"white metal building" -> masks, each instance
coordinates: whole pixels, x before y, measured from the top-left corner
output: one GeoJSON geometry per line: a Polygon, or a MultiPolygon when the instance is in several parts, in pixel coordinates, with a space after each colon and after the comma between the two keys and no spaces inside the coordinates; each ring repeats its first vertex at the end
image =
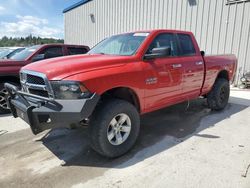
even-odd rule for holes
{"type": "Polygon", "coordinates": [[[206,51],[206,54],[211,54],[234,53],[239,58],[236,82],[243,71],[250,71],[250,0],[83,0],[78,3],[67,8],[63,11],[65,22],[65,43],[80,44],[85,44],[92,47],[101,40],[111,35],[124,32],[138,30],[159,28],[176,29],[192,31],[195,35],[201,49],[206,51]]]}

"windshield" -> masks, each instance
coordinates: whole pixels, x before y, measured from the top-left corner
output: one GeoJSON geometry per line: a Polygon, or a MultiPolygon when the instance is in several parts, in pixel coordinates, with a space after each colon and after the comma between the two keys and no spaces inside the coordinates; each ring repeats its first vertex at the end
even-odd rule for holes
{"type": "Polygon", "coordinates": [[[33,46],[25,49],[18,53],[17,53],[11,57],[10,58],[10,59],[17,60],[24,60],[32,54],[38,49],[40,48],[40,45],[35,45],[37,46],[33,46]]]}
{"type": "Polygon", "coordinates": [[[11,58],[11,57],[25,49],[26,48],[19,48],[17,49],[16,49],[11,52],[6,56],[8,59],[11,58]]]}
{"type": "Polygon", "coordinates": [[[8,49],[5,50],[0,52],[0,57],[1,59],[4,58],[14,50],[8,49]]]}
{"type": "Polygon", "coordinates": [[[101,54],[116,55],[129,56],[134,54],[145,39],[149,34],[150,33],[145,33],[140,32],[136,33],[132,33],[117,35],[111,37],[104,40],[98,44],[87,53],[89,54],[101,54]]]}

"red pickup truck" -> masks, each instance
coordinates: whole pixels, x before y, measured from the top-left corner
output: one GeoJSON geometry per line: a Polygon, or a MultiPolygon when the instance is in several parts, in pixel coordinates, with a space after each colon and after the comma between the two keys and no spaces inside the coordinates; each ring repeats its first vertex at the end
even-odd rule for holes
{"type": "Polygon", "coordinates": [[[88,46],[57,44],[47,44],[43,45],[38,45],[27,48],[20,52],[10,57],[10,59],[0,59],[0,112],[9,112],[6,101],[6,96],[7,92],[4,88],[4,83],[6,82],[10,82],[16,86],[20,85],[19,82],[19,72],[21,68],[22,67],[30,63],[45,59],[56,57],[69,55],[84,54],[88,52],[89,51],[89,47],[88,46]]]}
{"type": "Polygon", "coordinates": [[[34,134],[52,128],[65,127],[83,122],[89,125],[90,142],[93,149],[103,156],[112,157],[117,157],[125,153],[135,144],[140,128],[140,114],[151,112],[181,102],[203,96],[207,99],[208,106],[214,110],[222,110],[228,103],[230,89],[229,84],[234,75],[237,61],[235,55],[204,56],[204,52],[200,52],[198,45],[192,33],[188,32],[172,30],[152,30],[148,31],[133,32],[117,35],[107,38],[98,44],[85,55],[80,55],[69,57],[64,57],[41,61],[37,63],[28,65],[22,68],[21,73],[22,90],[18,90],[15,86],[6,83],[5,86],[10,94],[8,101],[14,117],[20,117],[29,124],[34,134]]]}

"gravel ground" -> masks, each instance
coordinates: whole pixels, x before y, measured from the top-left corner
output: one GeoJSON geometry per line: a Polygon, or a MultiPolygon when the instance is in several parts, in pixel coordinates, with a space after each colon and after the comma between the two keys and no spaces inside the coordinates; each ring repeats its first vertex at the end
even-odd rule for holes
{"type": "Polygon", "coordinates": [[[189,187],[250,188],[250,171],[246,171],[250,163],[250,91],[232,90],[229,104],[223,112],[212,112],[206,108],[204,99],[192,100],[188,109],[186,102],[142,116],[141,134],[135,147],[127,155],[112,160],[101,157],[89,148],[86,128],[79,128],[74,130],[62,129],[47,131],[35,136],[31,132],[27,124],[19,119],[15,119],[8,115],[0,115],[0,187],[33,187],[106,187],[173,187],[189,187]]]}

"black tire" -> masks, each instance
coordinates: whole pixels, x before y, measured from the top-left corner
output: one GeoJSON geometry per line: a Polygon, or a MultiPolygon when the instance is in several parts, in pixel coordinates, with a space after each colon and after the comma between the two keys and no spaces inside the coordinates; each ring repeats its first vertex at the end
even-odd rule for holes
{"type": "MultiPolygon", "coordinates": [[[[126,153],[132,148],[136,141],[139,133],[140,127],[140,119],[139,114],[136,108],[131,104],[126,101],[117,99],[112,99],[103,102],[98,105],[90,119],[89,128],[90,139],[91,147],[98,153],[106,157],[113,158],[118,157],[126,153]],[[129,134],[124,142],[118,145],[114,145],[110,143],[115,141],[109,141],[108,136],[108,132],[111,125],[111,120],[112,120],[122,114],[130,117],[126,121],[129,119],[131,125],[129,134]]],[[[114,140],[116,140],[116,136],[114,136],[114,140]]],[[[124,132],[123,136],[126,134],[124,132]]],[[[119,119],[116,121],[119,122],[119,119]]]]}
{"type": "Polygon", "coordinates": [[[216,111],[222,110],[225,108],[228,103],[230,92],[230,90],[229,81],[223,78],[218,78],[215,82],[215,83],[212,89],[208,94],[207,97],[207,101],[209,108],[211,108],[213,110],[218,110],[216,111]]]}
{"type": "Polygon", "coordinates": [[[3,114],[10,113],[10,109],[8,108],[6,98],[7,100],[7,92],[5,88],[4,87],[4,83],[0,83],[0,113],[5,113],[3,114]]]}

